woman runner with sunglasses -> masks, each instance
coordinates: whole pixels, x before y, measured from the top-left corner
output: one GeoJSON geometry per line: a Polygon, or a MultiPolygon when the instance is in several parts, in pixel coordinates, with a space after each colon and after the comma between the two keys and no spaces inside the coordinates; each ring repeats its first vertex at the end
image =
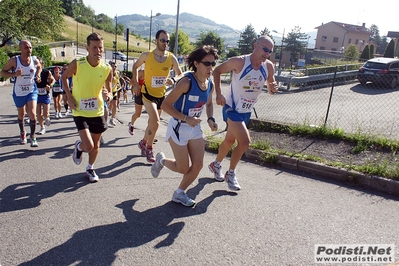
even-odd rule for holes
{"type": "Polygon", "coordinates": [[[263,35],[258,38],[254,45],[254,49],[251,54],[233,57],[216,67],[213,74],[214,78],[217,104],[223,106],[223,118],[228,126],[224,141],[221,144],[215,161],[209,164],[208,168],[214,175],[214,179],[220,182],[226,181],[229,189],[236,191],[242,189],[237,181],[235,169],[242,156],[249,146],[250,142],[250,138],[248,130],[246,126],[250,118],[254,106],[266,82],[269,94],[277,93],[278,87],[274,77],[274,67],[272,62],[268,59],[273,50],[274,42],[270,37],[263,35]],[[232,72],[232,79],[230,87],[225,96],[222,95],[221,88],[221,74],[232,72]],[[233,150],[230,160],[230,166],[228,171],[223,176],[221,163],[236,140],[238,144],[233,150]]]}
{"type": "Polygon", "coordinates": [[[165,99],[162,105],[162,109],[167,113],[172,116],[169,122],[165,138],[169,143],[172,149],[174,155],[174,159],[166,158],[163,152],[157,154],[155,163],[152,165],[151,170],[153,177],[157,177],[164,166],[175,172],[183,174],[183,178],[173,196],[171,200],[189,207],[194,205],[195,201],[188,197],[185,191],[197,177],[203,166],[203,162],[205,147],[201,125],[201,113],[206,109],[207,120],[208,124],[212,131],[216,131],[218,127],[213,116],[213,110],[212,95],[214,88],[213,83],[210,78],[213,68],[216,64],[218,57],[217,50],[211,46],[207,45],[195,50],[188,56],[187,61],[189,68],[193,70],[192,72],[187,72],[165,99]]]}

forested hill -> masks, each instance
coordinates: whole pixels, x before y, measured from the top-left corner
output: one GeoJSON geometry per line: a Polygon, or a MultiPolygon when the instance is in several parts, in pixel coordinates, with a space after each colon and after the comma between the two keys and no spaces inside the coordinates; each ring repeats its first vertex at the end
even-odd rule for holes
{"type": "MultiPolygon", "coordinates": [[[[240,36],[238,31],[226,25],[220,24],[206,18],[188,13],[181,13],[179,17],[179,30],[183,31],[190,37],[190,41],[196,41],[201,32],[213,31],[225,40],[225,44],[236,44],[238,41],[240,36]]],[[[150,16],[145,16],[137,14],[118,16],[118,23],[122,24],[132,32],[137,35],[141,36],[143,38],[148,38],[150,27],[150,16]]],[[[164,15],[156,16],[153,13],[152,26],[152,37],[158,29],[164,29],[171,33],[174,33],[176,29],[176,15],[164,15]]],[[[242,25],[243,29],[248,25],[242,25]]]]}

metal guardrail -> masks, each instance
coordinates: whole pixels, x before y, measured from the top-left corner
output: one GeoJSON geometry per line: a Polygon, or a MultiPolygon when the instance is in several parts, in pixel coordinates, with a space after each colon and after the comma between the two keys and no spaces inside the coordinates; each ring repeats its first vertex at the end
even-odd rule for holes
{"type": "Polygon", "coordinates": [[[358,72],[358,70],[352,70],[350,71],[345,71],[333,73],[320,74],[316,75],[306,76],[296,76],[292,75],[288,76],[276,75],[275,78],[277,82],[279,82],[287,84],[287,90],[290,90],[291,86],[291,84],[305,84],[309,82],[320,81],[325,81],[329,80],[334,79],[334,75],[336,79],[340,78],[349,77],[356,77],[358,72]]]}

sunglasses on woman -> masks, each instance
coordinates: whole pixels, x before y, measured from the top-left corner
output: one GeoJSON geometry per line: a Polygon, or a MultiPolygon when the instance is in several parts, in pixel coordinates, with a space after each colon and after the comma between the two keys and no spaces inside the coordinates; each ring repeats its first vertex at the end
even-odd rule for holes
{"type": "Polygon", "coordinates": [[[207,67],[212,65],[213,68],[216,64],[216,61],[211,62],[209,61],[200,61],[200,63],[204,64],[206,67],[207,65],[207,67]]]}

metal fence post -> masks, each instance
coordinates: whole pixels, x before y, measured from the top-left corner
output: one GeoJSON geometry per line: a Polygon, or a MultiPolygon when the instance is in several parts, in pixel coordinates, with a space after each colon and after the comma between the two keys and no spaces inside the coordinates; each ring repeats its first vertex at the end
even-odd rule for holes
{"type": "Polygon", "coordinates": [[[331,89],[330,94],[328,105],[328,106],[325,119],[324,124],[325,127],[327,123],[327,122],[330,109],[331,102],[334,89],[335,82],[336,78],[336,75],[338,67],[336,66],[333,79],[332,85],[331,89]]]}

